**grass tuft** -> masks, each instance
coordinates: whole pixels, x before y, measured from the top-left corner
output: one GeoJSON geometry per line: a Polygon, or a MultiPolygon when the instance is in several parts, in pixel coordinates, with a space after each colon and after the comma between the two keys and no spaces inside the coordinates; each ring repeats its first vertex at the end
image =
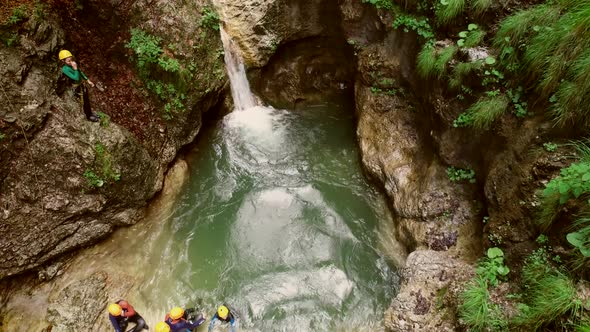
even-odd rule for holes
{"type": "Polygon", "coordinates": [[[484,129],[489,129],[492,123],[507,110],[510,102],[508,98],[505,94],[498,95],[498,96],[481,99],[470,107],[467,112],[473,113],[473,122],[472,126],[475,128],[484,129]]]}
{"type": "Polygon", "coordinates": [[[482,276],[476,276],[461,295],[461,304],[459,308],[459,315],[463,322],[470,327],[470,331],[486,331],[490,330],[494,331],[506,327],[506,322],[503,317],[499,305],[492,303],[489,296],[487,281],[482,276]]]}
{"type": "Polygon", "coordinates": [[[418,55],[417,60],[417,68],[419,75],[425,78],[429,77],[429,76],[433,75],[436,61],[436,49],[431,46],[425,46],[418,55]]]}
{"type": "Polygon", "coordinates": [[[539,255],[534,259],[527,259],[527,263],[523,269],[523,280],[526,286],[526,304],[514,321],[515,324],[525,327],[532,331],[536,331],[548,325],[555,325],[568,324],[573,321],[580,321],[583,306],[581,300],[576,297],[576,288],[573,281],[569,277],[553,268],[549,265],[545,254],[539,255]]]}
{"type": "Polygon", "coordinates": [[[446,24],[450,22],[457,16],[463,12],[465,5],[465,0],[443,0],[436,9],[435,15],[438,21],[443,24],[446,24]]]}
{"type": "Polygon", "coordinates": [[[446,71],[448,63],[449,63],[456,53],[458,49],[456,46],[448,46],[440,51],[434,65],[434,71],[438,78],[441,78],[446,71]]]}
{"type": "Polygon", "coordinates": [[[493,5],[494,1],[492,0],[471,0],[471,7],[473,11],[476,15],[480,15],[484,13],[486,11],[493,5]]]}

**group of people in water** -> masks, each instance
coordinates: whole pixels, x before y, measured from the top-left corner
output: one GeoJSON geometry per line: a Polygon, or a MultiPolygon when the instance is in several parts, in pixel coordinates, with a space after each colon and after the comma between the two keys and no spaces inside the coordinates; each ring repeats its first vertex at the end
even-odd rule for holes
{"type": "MultiPolygon", "coordinates": [[[[206,320],[205,316],[193,308],[184,309],[180,307],[174,307],[166,315],[163,321],[158,322],[155,327],[155,332],[190,332],[194,329],[203,324],[206,320]]],[[[145,321],[126,300],[120,300],[119,301],[109,304],[108,309],[109,315],[109,319],[114,328],[115,332],[140,332],[149,329],[145,321]],[[128,331],[126,331],[129,323],[135,323],[134,327],[128,331]]],[[[217,322],[228,323],[230,328],[230,332],[235,332],[237,321],[236,311],[232,309],[227,305],[221,305],[211,319],[209,326],[209,331],[212,331],[217,322]]]]}

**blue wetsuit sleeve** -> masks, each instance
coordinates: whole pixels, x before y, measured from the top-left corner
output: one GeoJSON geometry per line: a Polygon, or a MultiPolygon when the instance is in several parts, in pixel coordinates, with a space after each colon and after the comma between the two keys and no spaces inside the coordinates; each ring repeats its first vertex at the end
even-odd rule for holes
{"type": "Polygon", "coordinates": [[[235,328],[236,322],[235,318],[232,316],[230,319],[230,332],[235,332],[235,328]]]}
{"type": "Polygon", "coordinates": [[[214,327],[215,321],[217,321],[217,314],[215,314],[212,318],[210,323],[209,326],[208,331],[210,332],[212,331],[214,327]]]}
{"type": "Polygon", "coordinates": [[[109,314],[109,319],[115,330],[115,332],[122,332],[118,323],[115,317],[109,314]]]}

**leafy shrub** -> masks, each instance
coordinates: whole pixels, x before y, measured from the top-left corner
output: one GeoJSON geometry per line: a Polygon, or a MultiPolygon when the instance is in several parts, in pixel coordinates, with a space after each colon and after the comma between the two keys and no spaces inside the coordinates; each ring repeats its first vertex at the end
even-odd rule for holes
{"type": "Polygon", "coordinates": [[[510,271],[508,267],[504,265],[504,255],[503,251],[499,248],[494,247],[487,250],[487,258],[481,261],[476,269],[477,274],[487,281],[491,286],[497,286],[500,279],[505,277],[510,271]]]}
{"type": "Polygon", "coordinates": [[[393,4],[392,0],[362,0],[363,3],[369,3],[375,6],[376,8],[381,9],[388,9],[390,10],[394,8],[394,4],[393,4]]]}
{"type": "Polygon", "coordinates": [[[218,15],[214,10],[209,7],[204,7],[201,13],[201,18],[199,26],[215,30],[215,31],[219,31],[220,29],[220,20],[218,15]]]}
{"type": "Polygon", "coordinates": [[[21,22],[28,17],[28,10],[27,6],[23,4],[13,9],[13,10],[11,15],[5,23],[5,25],[10,26],[15,25],[21,22]]]}
{"type": "Polygon", "coordinates": [[[485,31],[481,30],[478,25],[472,23],[468,25],[468,30],[464,31],[461,31],[458,35],[460,39],[456,42],[459,47],[465,47],[469,48],[474,47],[478,45],[482,42],[485,35],[485,31]]]}
{"type": "Polygon", "coordinates": [[[543,145],[544,149],[548,152],[555,152],[557,150],[558,146],[557,144],[550,142],[546,142],[548,143],[543,143],[543,145]]]}
{"type": "Polygon", "coordinates": [[[468,325],[471,331],[504,331],[508,328],[508,323],[502,312],[501,307],[491,301],[488,289],[489,286],[496,286],[500,278],[504,277],[509,273],[509,269],[504,265],[502,249],[497,248],[489,248],[487,252],[487,257],[481,261],[476,269],[477,276],[470,282],[465,290],[460,296],[461,302],[459,309],[459,315],[463,322],[468,325]]]}
{"type": "Polygon", "coordinates": [[[428,22],[428,18],[424,17],[416,17],[416,16],[403,13],[398,13],[393,23],[392,27],[395,29],[402,27],[404,32],[414,31],[425,43],[424,47],[430,47],[434,45],[434,38],[435,36],[432,27],[428,22]]]}
{"type": "Polygon", "coordinates": [[[185,85],[182,75],[182,70],[180,62],[176,59],[169,57],[164,54],[161,45],[161,38],[149,34],[139,29],[132,29],[130,42],[125,45],[134,51],[137,58],[137,65],[140,75],[145,82],[148,89],[154,93],[160,100],[164,102],[164,118],[171,119],[173,113],[186,110],[184,103],[186,99],[183,89],[185,85]],[[174,83],[164,83],[160,77],[165,78],[162,72],[180,75],[174,79],[174,83]],[[155,80],[153,77],[159,77],[155,80]]]}
{"type": "Polygon", "coordinates": [[[466,180],[470,183],[474,183],[476,182],[475,177],[475,172],[471,169],[462,169],[453,167],[449,167],[448,169],[447,167],[447,174],[449,179],[453,182],[459,182],[465,180],[466,180]]]}
{"type": "Polygon", "coordinates": [[[104,182],[94,171],[87,169],[84,173],[83,175],[87,180],[88,185],[91,187],[96,188],[104,186],[104,182]]]}
{"type": "Polygon", "coordinates": [[[559,203],[564,204],[569,199],[573,197],[577,198],[581,196],[582,194],[590,192],[590,163],[584,162],[571,164],[569,167],[561,169],[559,176],[549,182],[543,192],[543,197],[555,196],[559,196],[559,203]]]}
{"type": "Polygon", "coordinates": [[[131,39],[125,46],[133,50],[137,58],[137,65],[140,69],[146,67],[147,64],[153,64],[157,63],[159,58],[163,51],[160,46],[161,38],[151,35],[140,29],[131,29],[131,39]]]}

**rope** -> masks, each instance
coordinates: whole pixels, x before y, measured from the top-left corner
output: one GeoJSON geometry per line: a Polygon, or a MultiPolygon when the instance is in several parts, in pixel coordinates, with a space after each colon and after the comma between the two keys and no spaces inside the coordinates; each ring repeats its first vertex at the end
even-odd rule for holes
{"type": "MultiPolygon", "coordinates": [[[[33,162],[33,157],[31,148],[25,132],[23,126],[19,123],[19,119],[17,119],[16,123],[19,127],[22,133],[25,140],[31,161],[31,163],[35,168],[33,173],[36,186],[37,186],[37,194],[41,194],[41,190],[37,176],[37,168],[35,164],[33,162]]],[[[10,109],[11,108],[12,112],[15,112],[15,109],[4,88],[2,84],[0,86],[2,89],[4,95],[9,104],[10,109]]],[[[41,206],[44,211],[44,207],[42,203],[41,206]]]]}

